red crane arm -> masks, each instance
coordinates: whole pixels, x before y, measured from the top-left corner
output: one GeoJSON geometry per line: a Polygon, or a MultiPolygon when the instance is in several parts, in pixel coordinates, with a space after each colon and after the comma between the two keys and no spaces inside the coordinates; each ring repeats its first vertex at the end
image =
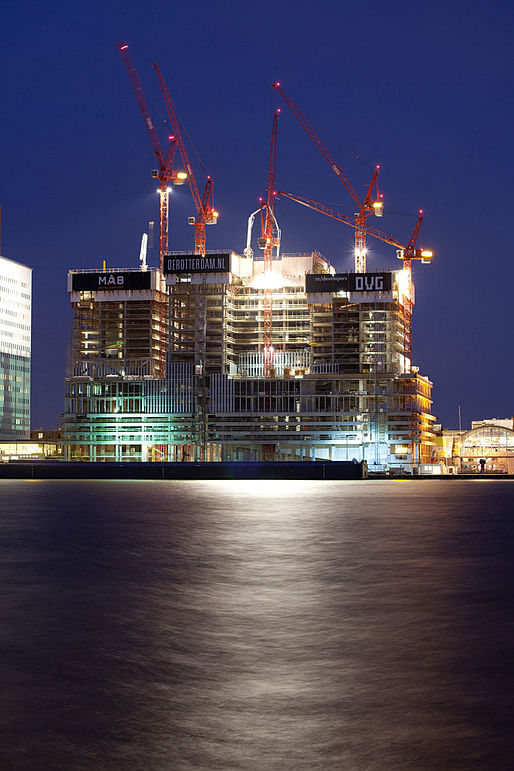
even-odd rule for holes
{"type": "Polygon", "coordinates": [[[344,223],[355,229],[361,230],[374,237],[399,249],[408,249],[400,241],[393,236],[367,225],[358,225],[353,218],[346,215],[322,202],[306,198],[302,196],[288,193],[280,190],[276,195],[286,197],[298,203],[328,216],[336,220],[344,223]]]}
{"type": "MultiPolygon", "coordinates": [[[[362,206],[363,209],[372,209],[373,203],[371,197],[373,189],[377,180],[378,175],[380,166],[376,166],[369,186],[362,206]]],[[[378,187],[377,189],[377,195],[378,193],[378,187]]]]}
{"type": "Polygon", "coordinates": [[[205,212],[196,181],[181,132],[177,114],[170,94],[157,63],[153,63],[156,71],[160,86],[166,106],[170,123],[177,141],[181,159],[188,177],[188,180],[195,205],[200,220],[205,217],[205,212]]]}
{"type": "Polygon", "coordinates": [[[124,43],[120,43],[120,51],[128,72],[129,78],[133,89],[148,133],[152,144],[153,150],[159,166],[160,171],[163,172],[170,168],[173,161],[174,153],[171,144],[165,160],[155,127],[145,99],[143,89],[137,72],[133,64],[128,51],[128,45],[124,43]]]}
{"type": "Polygon", "coordinates": [[[178,148],[178,144],[175,138],[170,141],[170,145],[167,152],[165,161],[166,163],[166,175],[169,180],[172,176],[172,171],[176,154],[178,148]]]}
{"type": "Polygon", "coordinates": [[[407,245],[403,244],[394,236],[367,225],[359,225],[350,217],[331,207],[324,203],[298,195],[289,193],[282,191],[278,191],[277,196],[283,196],[300,204],[326,215],[351,227],[362,231],[378,239],[403,251],[403,260],[416,259],[420,259],[429,263],[432,257],[432,252],[415,248],[421,225],[424,215],[423,210],[419,210],[418,220],[407,245]]]}
{"type": "Polygon", "coordinates": [[[424,215],[423,210],[419,210],[418,220],[415,227],[410,239],[406,248],[406,253],[410,254],[414,254],[416,244],[422,221],[424,215]]]}
{"type": "Polygon", "coordinates": [[[212,179],[208,176],[204,191],[201,204],[202,210],[205,213],[209,212],[212,208],[212,201],[213,183],[212,179]]]}
{"type": "Polygon", "coordinates": [[[284,92],[279,83],[275,83],[271,85],[282,97],[285,102],[314,143],[318,148],[332,170],[339,178],[359,208],[359,212],[363,206],[349,179],[324,144],[296,103],[284,92]]]}

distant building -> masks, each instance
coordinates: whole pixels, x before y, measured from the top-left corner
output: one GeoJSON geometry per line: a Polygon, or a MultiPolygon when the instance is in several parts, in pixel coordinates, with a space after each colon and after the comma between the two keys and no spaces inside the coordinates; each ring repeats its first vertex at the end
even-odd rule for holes
{"type": "Polygon", "coordinates": [[[0,257],[0,440],[21,440],[29,437],[30,427],[30,385],[31,363],[31,315],[32,269],[10,259],[0,257]]]}
{"type": "Polygon", "coordinates": [[[476,421],[472,421],[471,430],[449,430],[437,425],[433,451],[433,462],[441,465],[443,471],[449,470],[455,473],[480,473],[482,470],[487,473],[514,474],[514,418],[498,419],[494,418],[476,421]]]}
{"type": "Polygon", "coordinates": [[[31,430],[30,435],[31,441],[37,441],[47,443],[59,444],[61,437],[59,430],[44,430],[41,428],[31,430]]]}
{"type": "Polygon", "coordinates": [[[488,426],[501,426],[510,430],[514,430],[514,419],[513,417],[501,419],[497,418],[485,419],[477,421],[472,421],[471,428],[474,429],[483,427],[488,426]]]}
{"type": "Polygon", "coordinates": [[[411,320],[414,291],[403,270],[372,274],[335,274],[334,268],[319,253],[285,254],[273,262],[272,274],[264,272],[264,261],[230,252],[211,253],[202,256],[185,253],[168,254],[165,261],[166,283],[158,270],[70,271],[68,288],[74,312],[72,339],[73,372],[67,379],[63,432],[66,459],[93,461],[179,461],[366,460],[372,470],[403,469],[410,472],[432,459],[431,383],[411,363],[411,320]],[[264,304],[271,293],[273,306],[271,353],[264,350],[264,304]],[[269,353],[273,363],[267,372],[265,358],[269,353]]]}

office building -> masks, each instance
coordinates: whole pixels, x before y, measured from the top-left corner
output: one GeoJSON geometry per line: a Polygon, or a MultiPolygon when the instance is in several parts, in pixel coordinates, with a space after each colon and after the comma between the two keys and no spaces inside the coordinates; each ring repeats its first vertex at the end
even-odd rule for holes
{"type": "Polygon", "coordinates": [[[0,256],[0,441],[28,439],[30,432],[31,328],[32,269],[19,263],[0,256]]]}

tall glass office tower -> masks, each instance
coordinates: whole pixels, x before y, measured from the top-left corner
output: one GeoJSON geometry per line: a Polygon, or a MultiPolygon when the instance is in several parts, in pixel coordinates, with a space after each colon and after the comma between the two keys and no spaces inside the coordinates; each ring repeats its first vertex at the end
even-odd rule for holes
{"type": "Polygon", "coordinates": [[[31,359],[31,315],[32,269],[10,259],[0,257],[0,440],[23,439],[30,437],[30,381],[31,359]]]}

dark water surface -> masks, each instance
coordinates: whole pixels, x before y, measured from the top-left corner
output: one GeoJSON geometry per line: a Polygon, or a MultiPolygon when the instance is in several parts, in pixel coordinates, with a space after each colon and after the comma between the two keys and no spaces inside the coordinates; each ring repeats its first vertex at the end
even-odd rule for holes
{"type": "Polygon", "coordinates": [[[513,665],[514,661],[514,482],[477,481],[257,482],[1,481],[0,486],[0,768],[5,769],[492,769],[514,769],[513,665]]]}

